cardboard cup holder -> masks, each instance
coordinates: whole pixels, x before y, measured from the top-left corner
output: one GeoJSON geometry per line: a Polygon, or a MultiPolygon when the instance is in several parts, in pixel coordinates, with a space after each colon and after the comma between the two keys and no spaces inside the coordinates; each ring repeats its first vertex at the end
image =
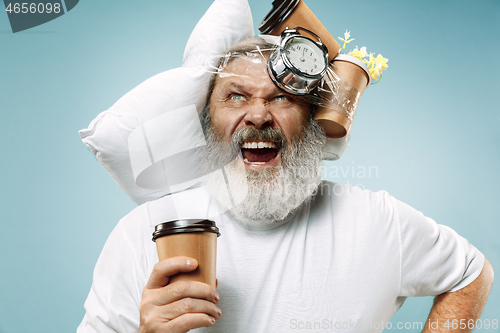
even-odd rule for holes
{"type": "Polygon", "coordinates": [[[344,137],[350,129],[359,101],[365,89],[371,82],[367,66],[360,60],[352,56],[340,54],[336,57],[330,65],[331,75],[326,75],[322,86],[318,90],[320,101],[315,117],[318,122],[323,128],[328,138],[336,139],[344,137]]]}
{"type": "Polygon", "coordinates": [[[217,244],[217,238],[220,234],[218,229],[213,221],[200,219],[188,219],[165,222],[157,225],[153,234],[153,239],[156,243],[159,261],[166,259],[179,256],[186,256],[198,260],[198,266],[194,271],[178,273],[170,277],[169,284],[181,280],[199,281],[207,284],[211,286],[215,289],[216,285],[216,266],[217,244]]]}

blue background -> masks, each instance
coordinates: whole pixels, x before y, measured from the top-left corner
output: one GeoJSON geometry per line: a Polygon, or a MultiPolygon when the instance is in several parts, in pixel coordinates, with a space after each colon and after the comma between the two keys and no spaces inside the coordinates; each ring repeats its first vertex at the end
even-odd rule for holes
{"type": "MultiPolygon", "coordinates": [[[[15,34],[11,32],[6,12],[0,14],[0,136],[1,140],[0,245],[0,333],[29,332],[68,332],[76,330],[84,314],[83,304],[91,286],[93,268],[108,235],[119,219],[135,207],[81,142],[76,131],[86,127],[98,113],[107,109],[124,94],[147,78],[181,64],[184,45],[196,23],[210,5],[211,0],[161,1],[107,1],[87,0],[79,3],[71,12],[41,26],[15,34]]],[[[500,175],[500,112],[499,108],[500,0],[467,1],[449,0],[431,1],[367,0],[331,1],[307,0],[308,5],[335,37],[342,36],[347,28],[355,39],[349,46],[367,46],[369,52],[382,53],[389,61],[389,67],[381,82],[366,91],[359,106],[351,144],[340,161],[326,163],[328,179],[375,190],[383,189],[441,223],[452,227],[482,251],[500,273],[500,175]]],[[[393,321],[425,321],[433,298],[408,299],[393,321]]],[[[482,319],[500,319],[500,289],[497,282],[493,289],[482,319]]],[[[255,28],[271,7],[271,0],[250,0],[255,28]]]]}

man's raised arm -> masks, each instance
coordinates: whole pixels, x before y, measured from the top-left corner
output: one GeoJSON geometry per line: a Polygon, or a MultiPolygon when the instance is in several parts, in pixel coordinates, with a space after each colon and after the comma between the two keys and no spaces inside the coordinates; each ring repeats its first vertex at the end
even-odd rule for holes
{"type": "Polygon", "coordinates": [[[493,270],[489,261],[485,258],[483,269],[480,275],[471,283],[467,286],[454,292],[443,293],[435,297],[427,322],[422,333],[441,332],[471,332],[474,328],[477,321],[479,319],[485,305],[493,283],[493,270]]]}

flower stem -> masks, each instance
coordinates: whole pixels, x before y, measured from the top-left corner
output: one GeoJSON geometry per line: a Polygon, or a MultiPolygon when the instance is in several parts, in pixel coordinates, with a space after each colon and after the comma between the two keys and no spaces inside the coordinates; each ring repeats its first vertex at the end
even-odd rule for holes
{"type": "Polygon", "coordinates": [[[380,75],[376,82],[373,82],[369,85],[373,85],[378,83],[378,81],[379,83],[382,77],[382,74],[380,74],[380,75]]]}

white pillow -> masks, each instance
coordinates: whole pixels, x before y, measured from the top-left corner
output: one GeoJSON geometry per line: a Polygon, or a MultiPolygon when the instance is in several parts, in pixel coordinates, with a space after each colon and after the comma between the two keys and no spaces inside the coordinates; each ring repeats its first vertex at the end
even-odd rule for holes
{"type": "MultiPolygon", "coordinates": [[[[204,144],[200,139],[201,128],[197,115],[206,101],[209,80],[214,65],[220,55],[231,45],[241,39],[253,36],[253,24],[250,10],[247,0],[215,0],[194,29],[187,43],[184,55],[183,66],[157,75],[147,80],[132,90],[120,99],[109,109],[98,115],[90,124],[88,129],[83,129],[79,133],[82,140],[125,193],[138,205],[161,197],[170,193],[187,189],[193,182],[188,181],[178,182],[172,181],[171,173],[166,170],[174,166],[168,158],[204,144]]],[[[189,169],[181,166],[172,171],[176,176],[189,169]]],[[[182,174],[184,178],[189,178],[187,174],[182,174]]]]}
{"type": "Polygon", "coordinates": [[[254,36],[253,24],[251,12],[247,0],[216,0],[197,24],[192,33],[186,45],[183,63],[183,67],[194,67],[201,66],[205,69],[212,70],[221,55],[225,51],[236,42],[242,39],[254,36]]]}

